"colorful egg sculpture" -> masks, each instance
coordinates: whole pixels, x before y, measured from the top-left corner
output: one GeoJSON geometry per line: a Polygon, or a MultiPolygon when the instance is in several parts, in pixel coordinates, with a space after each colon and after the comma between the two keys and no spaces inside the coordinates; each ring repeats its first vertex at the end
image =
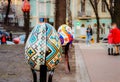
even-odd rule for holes
{"type": "Polygon", "coordinates": [[[32,68],[35,70],[40,71],[40,65],[46,65],[48,70],[52,70],[55,69],[57,64],[61,61],[61,57],[62,51],[60,40],[58,36],[58,34],[54,28],[54,27],[47,23],[41,23],[37,25],[36,25],[31,32],[26,43],[25,50],[25,57],[28,63],[31,67],[32,68]]]}
{"type": "Polygon", "coordinates": [[[72,31],[70,27],[69,26],[64,24],[65,25],[61,25],[58,30],[59,37],[62,45],[65,45],[69,43],[72,43],[73,39],[72,31]]]}
{"type": "Polygon", "coordinates": [[[20,38],[14,38],[13,41],[15,44],[19,44],[20,42],[20,38]]]}

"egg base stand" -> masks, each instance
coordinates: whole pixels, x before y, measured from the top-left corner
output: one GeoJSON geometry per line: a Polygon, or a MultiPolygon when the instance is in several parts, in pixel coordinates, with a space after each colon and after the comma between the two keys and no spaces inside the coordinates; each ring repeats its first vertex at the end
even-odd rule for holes
{"type": "MultiPolygon", "coordinates": [[[[40,71],[39,75],[40,79],[40,82],[47,82],[47,66],[45,65],[40,65],[40,71]]],[[[54,73],[54,69],[52,70],[50,70],[48,74],[49,74],[48,78],[48,82],[52,82],[52,78],[54,73]]],[[[31,68],[32,73],[33,77],[33,82],[37,82],[37,74],[35,70],[31,68]]]]}
{"type": "Polygon", "coordinates": [[[66,46],[65,44],[65,67],[66,65],[65,69],[68,74],[70,72],[70,68],[69,59],[68,50],[69,52],[69,44],[70,46],[69,42],[66,46]]]}
{"type": "Polygon", "coordinates": [[[52,82],[52,78],[54,73],[54,70],[51,70],[49,73],[48,82],[52,82]]]}
{"type": "Polygon", "coordinates": [[[47,76],[47,66],[45,65],[40,65],[40,82],[46,82],[47,76]]]}
{"type": "MultiPolygon", "coordinates": [[[[40,82],[46,82],[47,78],[47,68],[46,70],[47,66],[43,65],[39,66],[41,67],[40,76],[40,82]]],[[[49,71],[48,82],[52,82],[52,78],[54,73],[54,70],[50,70],[52,71],[49,71]]],[[[31,69],[33,76],[33,82],[37,82],[37,75],[35,70],[31,69]]]]}
{"type": "Polygon", "coordinates": [[[33,76],[33,82],[37,82],[37,76],[36,71],[31,68],[31,69],[33,76]]]}

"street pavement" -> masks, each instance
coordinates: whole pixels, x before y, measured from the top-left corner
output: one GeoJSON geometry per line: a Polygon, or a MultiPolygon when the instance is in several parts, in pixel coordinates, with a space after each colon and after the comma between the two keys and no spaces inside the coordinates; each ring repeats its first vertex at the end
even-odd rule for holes
{"type": "Polygon", "coordinates": [[[77,82],[120,82],[120,56],[111,56],[107,55],[107,48],[104,44],[98,43],[100,44],[95,43],[97,44],[92,44],[89,46],[88,46],[84,43],[77,43],[75,44],[75,48],[76,64],[76,72],[79,72],[75,74],[77,75],[76,76],[77,82]]]}
{"type": "MultiPolygon", "coordinates": [[[[69,54],[71,71],[70,73],[66,73],[65,71],[64,56],[63,54],[63,57],[62,62],[58,65],[55,71],[53,78],[53,82],[120,82],[120,77],[119,79],[120,73],[120,56],[111,56],[107,55],[107,48],[105,44],[100,44],[102,43],[96,44],[92,44],[89,46],[88,46],[84,43],[74,43],[74,47],[75,48],[71,47],[70,48],[69,54]]],[[[0,82],[33,82],[32,79],[32,74],[30,70],[29,65],[26,64],[24,56],[24,45],[10,45],[8,46],[4,45],[0,45],[0,82]]]]}
{"type": "MultiPolygon", "coordinates": [[[[32,75],[32,73],[31,73],[29,65],[26,63],[24,55],[24,45],[0,45],[0,82],[33,82],[32,75]]],[[[76,82],[75,73],[75,59],[74,48],[71,48],[70,51],[69,55],[70,61],[71,72],[70,73],[66,73],[65,71],[64,56],[63,54],[63,58],[61,62],[57,67],[54,74],[53,78],[53,82],[76,82]]],[[[38,77],[38,82],[39,82],[39,75],[38,77]]],[[[38,72],[37,74],[39,74],[38,72]]]]}

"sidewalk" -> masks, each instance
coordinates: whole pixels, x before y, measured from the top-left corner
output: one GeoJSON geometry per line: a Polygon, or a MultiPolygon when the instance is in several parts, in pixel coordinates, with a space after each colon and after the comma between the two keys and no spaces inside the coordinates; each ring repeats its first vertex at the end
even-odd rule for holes
{"type": "Polygon", "coordinates": [[[76,59],[76,63],[78,63],[80,65],[79,68],[77,64],[76,69],[76,70],[80,72],[75,76],[77,76],[77,80],[79,80],[76,82],[120,82],[120,56],[108,56],[107,53],[107,48],[104,48],[106,47],[100,44],[93,44],[90,46],[86,46],[86,44],[82,43],[76,43],[75,46],[75,53],[76,51],[75,55],[77,56],[76,59]],[[82,61],[82,62],[79,61],[83,60],[82,61]],[[82,81],[81,79],[82,77],[82,81]]]}
{"type": "MultiPolygon", "coordinates": [[[[85,45],[87,44],[81,43],[75,43],[75,51],[74,53],[74,48],[70,48],[70,52],[69,52],[71,68],[71,73],[67,74],[65,73],[64,64],[64,58],[63,56],[63,60],[58,66],[53,77],[53,82],[120,82],[120,77],[119,79],[120,73],[120,56],[108,56],[107,53],[107,47],[102,44],[93,44],[90,46],[85,45]],[[75,52],[75,56],[74,54],[75,52]]],[[[24,54],[24,45],[23,45],[5,46],[4,44],[4,46],[0,46],[0,82],[32,82],[32,74],[30,70],[28,65],[25,63],[24,54]]]]}
{"type": "MultiPolygon", "coordinates": [[[[34,82],[32,81],[33,79],[32,74],[29,67],[26,63],[25,61],[24,50],[24,45],[9,45],[11,46],[4,45],[0,45],[0,82],[34,82]]],[[[58,65],[53,76],[53,82],[76,82],[75,73],[75,61],[74,48],[71,48],[69,55],[70,60],[71,72],[68,74],[65,73],[64,58],[64,54],[63,57],[62,62],[58,65]]],[[[38,77],[39,79],[39,76],[38,77]]]]}

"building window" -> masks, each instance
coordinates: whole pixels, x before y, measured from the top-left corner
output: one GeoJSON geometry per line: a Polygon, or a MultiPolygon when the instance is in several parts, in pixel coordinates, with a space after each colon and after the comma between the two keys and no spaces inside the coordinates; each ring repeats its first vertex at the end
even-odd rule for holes
{"type": "Polygon", "coordinates": [[[102,8],[102,12],[106,12],[106,6],[104,0],[102,0],[102,6],[101,4],[102,8]]]}
{"type": "Polygon", "coordinates": [[[81,0],[81,13],[83,13],[84,15],[85,11],[85,1],[87,0],[81,0]]]}

